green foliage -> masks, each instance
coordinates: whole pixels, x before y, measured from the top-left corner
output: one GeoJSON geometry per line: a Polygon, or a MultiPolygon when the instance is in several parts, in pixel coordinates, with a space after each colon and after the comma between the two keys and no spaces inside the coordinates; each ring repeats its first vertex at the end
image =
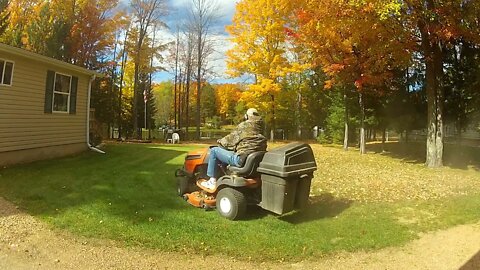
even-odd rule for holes
{"type": "Polygon", "coordinates": [[[41,6],[38,16],[34,16],[25,29],[25,33],[28,37],[28,45],[31,50],[40,54],[57,59],[64,60],[68,53],[65,51],[66,47],[67,37],[71,26],[70,26],[65,17],[53,19],[56,15],[52,8],[52,4],[47,2],[41,6]]]}
{"type": "Polygon", "coordinates": [[[325,127],[325,123],[327,116],[329,112],[328,106],[329,102],[329,91],[323,88],[326,78],[325,74],[319,68],[311,70],[305,77],[305,81],[302,93],[302,102],[303,102],[300,120],[303,127],[311,128],[316,125],[318,126],[325,127]]]}
{"type": "Polygon", "coordinates": [[[155,98],[156,106],[157,110],[154,116],[155,121],[157,126],[161,126],[161,125],[169,123],[172,119],[173,113],[173,90],[174,86],[173,83],[168,81],[169,82],[163,82],[154,85],[152,91],[155,98]]]}
{"type": "Polygon", "coordinates": [[[221,126],[221,117],[217,116],[212,116],[214,117],[208,118],[206,120],[206,127],[208,128],[219,129],[221,126]]]}
{"type": "Polygon", "coordinates": [[[320,132],[316,139],[318,143],[323,144],[328,144],[332,142],[326,135],[325,132],[321,132],[321,134],[320,132]]]}
{"type": "Polygon", "coordinates": [[[325,139],[331,142],[338,144],[342,143],[344,138],[345,116],[345,107],[343,97],[343,92],[336,90],[332,90],[328,95],[330,99],[330,104],[328,108],[328,112],[327,117],[325,121],[325,139]]]}
{"type": "Polygon", "coordinates": [[[445,117],[448,122],[452,123],[455,128],[455,132],[458,134],[476,120],[471,117],[479,112],[480,96],[478,89],[480,85],[480,47],[474,46],[471,42],[459,41],[456,46],[445,50],[446,65],[444,78],[445,92],[445,117]]]}
{"type": "Polygon", "coordinates": [[[425,128],[427,119],[426,110],[427,107],[425,94],[422,88],[416,89],[412,86],[424,84],[424,78],[421,74],[422,70],[413,70],[412,74],[409,74],[407,79],[404,75],[398,74],[392,84],[393,90],[382,98],[383,108],[377,111],[380,117],[384,118],[385,126],[394,130],[400,133],[404,131],[408,131],[425,128]]]}
{"type": "MultiPolygon", "coordinates": [[[[95,120],[99,122],[99,123],[112,124],[113,120],[116,116],[116,111],[118,98],[117,97],[118,93],[112,90],[112,80],[107,77],[102,78],[98,78],[92,83],[91,102],[91,108],[95,108],[95,120]]],[[[102,132],[97,131],[98,135],[102,132]]]]}
{"type": "Polygon", "coordinates": [[[201,98],[201,105],[202,113],[201,117],[205,123],[206,119],[214,117],[216,113],[216,108],[215,91],[212,85],[211,84],[207,84],[202,87],[201,98]]]}
{"type": "MultiPolygon", "coordinates": [[[[239,123],[244,120],[244,115],[248,108],[244,102],[240,101],[235,106],[235,112],[234,123],[239,123]]],[[[266,114],[262,114],[263,117],[266,114]]]]}

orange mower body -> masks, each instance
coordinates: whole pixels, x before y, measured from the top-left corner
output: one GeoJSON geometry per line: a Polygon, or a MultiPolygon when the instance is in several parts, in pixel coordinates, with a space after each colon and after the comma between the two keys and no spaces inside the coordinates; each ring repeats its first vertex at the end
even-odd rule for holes
{"type": "Polygon", "coordinates": [[[216,185],[215,189],[208,189],[200,184],[208,178],[206,174],[207,170],[210,147],[188,153],[182,168],[176,170],[175,174],[177,181],[177,194],[182,197],[193,206],[206,209],[216,209],[219,214],[228,219],[234,220],[242,218],[246,213],[248,205],[257,205],[264,209],[280,215],[307,206],[311,182],[316,165],[310,146],[302,143],[292,143],[269,151],[254,152],[247,156],[243,167],[238,167],[219,165],[216,185]]]}

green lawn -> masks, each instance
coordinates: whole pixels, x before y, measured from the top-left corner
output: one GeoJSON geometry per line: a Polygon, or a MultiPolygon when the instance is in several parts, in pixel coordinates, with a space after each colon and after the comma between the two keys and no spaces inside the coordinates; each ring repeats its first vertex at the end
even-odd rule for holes
{"type": "Polygon", "coordinates": [[[202,146],[189,145],[113,144],[107,146],[105,155],[89,152],[78,156],[11,167],[0,170],[0,195],[13,202],[29,213],[40,218],[55,227],[84,236],[116,240],[127,245],[137,245],[171,251],[185,251],[204,254],[217,253],[258,260],[269,259],[295,260],[322,256],[332,252],[376,249],[388,246],[401,245],[417,237],[418,233],[444,228],[458,224],[478,222],[480,218],[480,176],[478,171],[453,169],[428,170],[417,164],[412,164],[386,155],[372,154],[361,156],[354,151],[344,152],[340,149],[313,145],[319,167],[312,186],[311,205],[307,210],[280,217],[257,208],[250,208],[246,220],[234,222],[222,218],[214,211],[206,211],[192,207],[176,195],[174,171],[181,166],[186,152],[202,146]],[[431,182],[434,191],[447,189],[455,184],[465,186],[438,196],[409,196],[415,192],[403,185],[393,183],[409,181],[409,179],[422,188],[422,184],[431,182]],[[397,191],[400,195],[393,200],[388,196],[382,197],[377,193],[398,193],[389,189],[406,189],[397,191]],[[379,189],[375,193],[367,189],[379,189]]]}

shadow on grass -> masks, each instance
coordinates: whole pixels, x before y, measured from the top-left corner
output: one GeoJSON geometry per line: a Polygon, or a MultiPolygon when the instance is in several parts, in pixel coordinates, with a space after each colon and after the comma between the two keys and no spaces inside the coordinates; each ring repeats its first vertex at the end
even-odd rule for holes
{"type": "Polygon", "coordinates": [[[257,205],[249,205],[247,208],[247,212],[243,220],[249,221],[252,220],[258,220],[263,218],[271,214],[273,214],[257,205]]]}
{"type": "Polygon", "coordinates": [[[31,214],[45,216],[53,216],[67,214],[72,208],[74,213],[80,213],[88,217],[94,213],[100,217],[104,215],[125,220],[134,224],[148,222],[152,219],[156,220],[161,219],[165,212],[177,210],[184,207],[184,202],[178,199],[174,174],[175,170],[181,166],[183,161],[182,155],[191,149],[187,147],[177,146],[173,147],[157,145],[124,144],[109,146],[105,155],[89,152],[77,156],[16,166],[3,170],[0,180],[0,190],[7,199],[14,202],[31,214]],[[97,214],[100,210],[104,214],[97,214]]]}
{"type": "MultiPolygon", "coordinates": [[[[426,159],[426,144],[422,142],[389,142],[385,144],[385,148],[384,150],[381,143],[371,143],[367,144],[367,150],[389,156],[394,158],[403,160],[406,162],[420,164],[424,163],[426,159]]],[[[444,143],[444,149],[443,164],[448,167],[465,170],[471,168],[476,170],[480,170],[480,148],[475,146],[461,145],[449,143],[444,143]]]]}
{"type": "Polygon", "coordinates": [[[298,211],[279,217],[280,220],[285,221],[289,223],[295,224],[299,224],[326,218],[330,218],[338,216],[342,212],[350,207],[353,201],[345,199],[340,199],[336,198],[330,193],[324,193],[317,196],[310,197],[310,203],[305,209],[298,211]]]}

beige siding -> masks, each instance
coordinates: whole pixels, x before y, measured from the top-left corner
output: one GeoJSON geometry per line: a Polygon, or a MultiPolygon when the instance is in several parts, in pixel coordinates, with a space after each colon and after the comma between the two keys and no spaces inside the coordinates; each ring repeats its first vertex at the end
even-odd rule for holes
{"type": "Polygon", "coordinates": [[[53,66],[27,58],[10,55],[0,52],[0,58],[15,62],[12,86],[0,86],[0,153],[48,147],[86,144],[86,132],[87,92],[89,76],[53,66]],[[78,77],[78,83],[76,109],[76,114],[55,113],[49,114],[44,113],[45,94],[47,70],[58,72],[78,77]]]}
{"type": "Polygon", "coordinates": [[[59,145],[41,147],[43,148],[34,148],[23,150],[14,151],[8,152],[0,152],[0,165],[2,167],[20,163],[24,163],[39,160],[61,157],[68,155],[72,155],[86,150],[87,148],[85,143],[81,143],[77,144],[59,145]]]}

